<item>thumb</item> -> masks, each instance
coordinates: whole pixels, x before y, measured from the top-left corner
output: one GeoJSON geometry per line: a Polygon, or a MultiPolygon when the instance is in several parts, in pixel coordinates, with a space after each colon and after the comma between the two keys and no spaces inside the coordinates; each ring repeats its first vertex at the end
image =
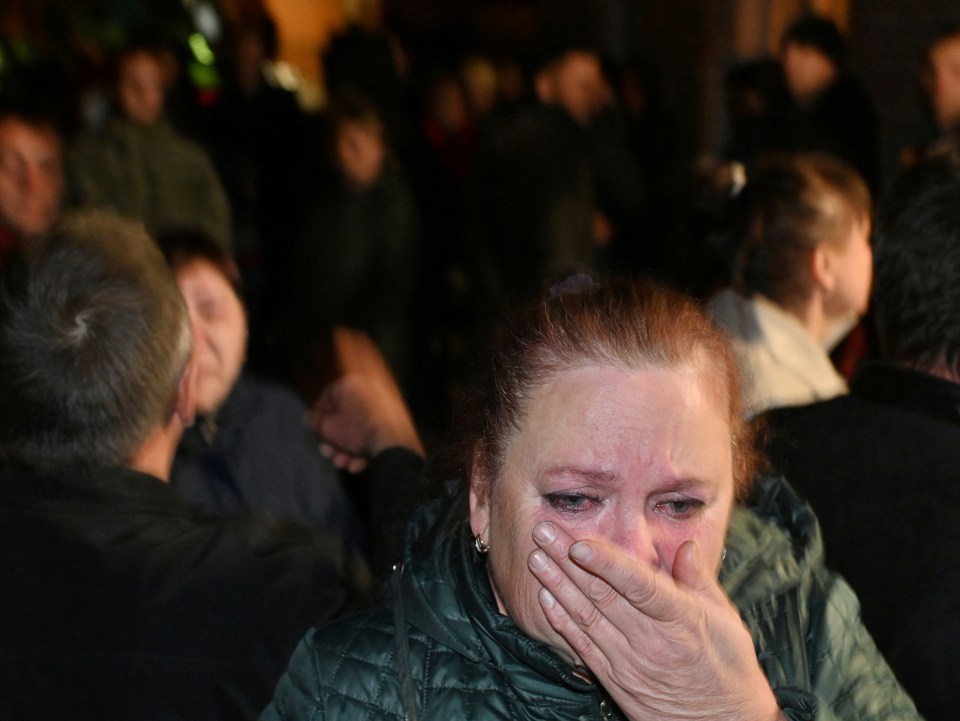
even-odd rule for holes
{"type": "Polygon", "coordinates": [[[697,543],[689,539],[678,548],[673,565],[673,577],[677,583],[696,591],[705,591],[714,585],[716,581],[709,569],[706,569],[697,543]]]}

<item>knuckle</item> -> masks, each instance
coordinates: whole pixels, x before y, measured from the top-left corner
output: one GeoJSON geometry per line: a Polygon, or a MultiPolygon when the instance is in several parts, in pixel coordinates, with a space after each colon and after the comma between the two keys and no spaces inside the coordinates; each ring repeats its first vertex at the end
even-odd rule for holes
{"type": "Polygon", "coordinates": [[[579,626],[585,628],[589,628],[598,626],[602,618],[600,610],[592,603],[584,604],[575,610],[573,617],[579,626]]]}

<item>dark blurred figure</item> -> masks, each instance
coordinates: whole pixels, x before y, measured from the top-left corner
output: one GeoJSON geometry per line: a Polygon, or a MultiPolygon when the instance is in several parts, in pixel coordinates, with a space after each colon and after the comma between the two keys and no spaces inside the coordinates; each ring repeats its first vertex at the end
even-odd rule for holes
{"type": "MultiPolygon", "coordinates": [[[[324,345],[331,327],[338,324],[366,331],[380,348],[405,391],[408,387],[410,367],[410,328],[413,294],[417,281],[417,262],[421,236],[418,208],[408,179],[391,148],[385,127],[376,107],[358,95],[346,94],[334,100],[329,112],[329,143],[334,174],[311,195],[296,250],[292,280],[293,302],[300,338],[297,354],[312,374],[316,368],[316,344],[324,345]]],[[[303,387],[311,398],[311,388],[303,387]]],[[[299,385],[310,382],[301,378],[299,385]]]]}
{"type": "Polygon", "coordinates": [[[592,159],[590,127],[602,107],[606,87],[598,54],[589,48],[560,47],[544,55],[534,76],[535,100],[515,111],[493,118],[485,128],[475,161],[470,201],[470,246],[475,261],[470,265],[482,294],[485,312],[496,312],[538,291],[545,279],[576,269],[590,269],[596,265],[596,248],[609,242],[613,234],[609,221],[598,213],[592,159]]]}
{"type": "Polygon", "coordinates": [[[847,579],[861,600],[863,621],[898,677],[929,721],[953,720],[960,705],[960,530],[957,518],[960,513],[960,168],[954,163],[926,161],[911,168],[896,181],[879,207],[876,225],[873,301],[882,360],[862,365],[851,384],[850,395],[811,405],[773,411],[762,417],[768,433],[767,450],[772,461],[810,501],[821,523],[828,564],[847,579]]]}
{"type": "Polygon", "coordinates": [[[921,81],[928,103],[930,126],[921,140],[903,151],[902,163],[906,166],[926,157],[942,155],[960,155],[960,22],[944,26],[927,45],[921,76],[921,81]]]}
{"type": "Polygon", "coordinates": [[[464,86],[454,68],[440,68],[428,75],[422,93],[419,132],[415,150],[407,160],[422,219],[423,241],[419,257],[418,284],[415,301],[413,348],[417,349],[418,359],[413,370],[414,394],[410,399],[420,423],[430,430],[442,426],[451,407],[457,383],[466,362],[467,348],[473,324],[465,257],[466,194],[477,145],[477,127],[464,86]]]}
{"type": "Polygon", "coordinates": [[[413,133],[406,105],[406,93],[403,52],[394,36],[385,30],[383,0],[359,0],[354,9],[354,16],[344,30],[333,36],[322,53],[321,62],[327,93],[331,98],[348,92],[362,95],[375,105],[397,152],[404,153],[413,133]]]}
{"type": "Polygon", "coordinates": [[[846,43],[835,23],[827,18],[812,15],[802,17],[788,27],[781,41],[781,59],[786,83],[792,102],[785,117],[779,149],[795,151],[820,151],[834,154],[857,169],[875,193],[878,187],[878,129],[875,108],[862,83],[846,70],[846,43]]]}
{"type": "Polygon", "coordinates": [[[73,146],[68,163],[71,199],[78,206],[111,209],[128,218],[142,222],[150,232],[190,229],[205,232],[226,248],[231,246],[231,226],[229,202],[211,160],[203,149],[174,130],[165,115],[166,94],[169,86],[169,73],[164,61],[164,51],[149,43],[129,45],[115,59],[113,86],[116,113],[99,135],[83,137],[73,146]]]}
{"type": "Polygon", "coordinates": [[[623,136],[633,162],[619,173],[624,179],[621,206],[623,212],[618,231],[620,238],[615,245],[617,270],[643,272],[669,281],[676,277],[676,254],[673,245],[676,230],[674,221],[676,189],[679,179],[675,170],[677,146],[675,120],[665,105],[659,68],[649,59],[641,56],[628,61],[615,70],[614,88],[624,128],[623,136]]]}
{"type": "Polygon", "coordinates": [[[729,135],[724,154],[728,160],[750,165],[761,155],[779,147],[785,116],[790,100],[781,64],[773,58],[762,58],[740,63],[729,69],[724,78],[729,135]]]}
{"type": "Polygon", "coordinates": [[[59,215],[64,186],[61,133],[55,120],[42,109],[4,97],[0,102],[0,267],[13,256],[21,251],[24,244],[49,230],[59,215]]]}
{"type": "Polygon", "coordinates": [[[223,53],[222,84],[218,99],[210,111],[210,145],[213,158],[230,200],[236,258],[245,284],[251,329],[250,363],[255,369],[270,375],[281,373],[279,360],[272,356],[277,350],[273,319],[282,312],[293,264],[293,247],[305,195],[305,173],[309,156],[304,117],[293,93],[279,86],[265,74],[265,65],[276,58],[278,38],[275,23],[265,14],[253,23],[227,28],[223,53]]]}

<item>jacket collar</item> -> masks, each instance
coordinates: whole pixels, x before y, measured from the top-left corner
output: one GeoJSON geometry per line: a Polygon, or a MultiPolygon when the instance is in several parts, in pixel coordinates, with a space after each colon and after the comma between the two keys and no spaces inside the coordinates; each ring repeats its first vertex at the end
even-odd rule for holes
{"type": "Polygon", "coordinates": [[[66,469],[56,472],[43,473],[9,463],[0,473],[0,491],[4,501],[29,506],[56,506],[77,511],[88,509],[92,512],[117,512],[158,511],[179,515],[193,515],[193,510],[186,500],[167,483],[156,477],[127,468],[79,469],[66,469]]]}
{"type": "Polygon", "coordinates": [[[894,363],[874,361],[863,364],[858,370],[851,387],[852,395],[896,406],[917,412],[937,416],[960,424],[960,384],[949,381],[923,372],[910,369],[894,363]]]}
{"type": "Polygon", "coordinates": [[[407,542],[401,585],[405,616],[410,623],[437,641],[474,661],[509,670],[510,683],[518,694],[555,695],[560,703],[595,706],[597,686],[576,676],[571,668],[545,645],[532,639],[509,618],[499,612],[487,574],[485,559],[474,551],[466,523],[452,533],[444,531],[440,501],[434,501],[423,508],[408,527],[407,542]]]}

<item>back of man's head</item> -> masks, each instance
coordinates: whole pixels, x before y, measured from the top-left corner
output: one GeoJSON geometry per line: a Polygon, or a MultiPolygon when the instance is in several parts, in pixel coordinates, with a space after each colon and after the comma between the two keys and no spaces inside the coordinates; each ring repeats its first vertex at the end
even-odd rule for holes
{"type": "Polygon", "coordinates": [[[875,232],[875,267],[873,300],[882,353],[889,359],[929,372],[947,373],[960,379],[960,165],[947,159],[921,163],[905,171],[892,186],[879,208],[875,232]]]}
{"type": "Polygon", "coordinates": [[[0,456],[39,470],[125,466],[151,432],[172,417],[178,383],[190,354],[189,319],[182,298],[161,254],[141,226],[106,213],[85,213],[66,219],[35,246],[26,258],[5,268],[0,287],[0,456]]]}

